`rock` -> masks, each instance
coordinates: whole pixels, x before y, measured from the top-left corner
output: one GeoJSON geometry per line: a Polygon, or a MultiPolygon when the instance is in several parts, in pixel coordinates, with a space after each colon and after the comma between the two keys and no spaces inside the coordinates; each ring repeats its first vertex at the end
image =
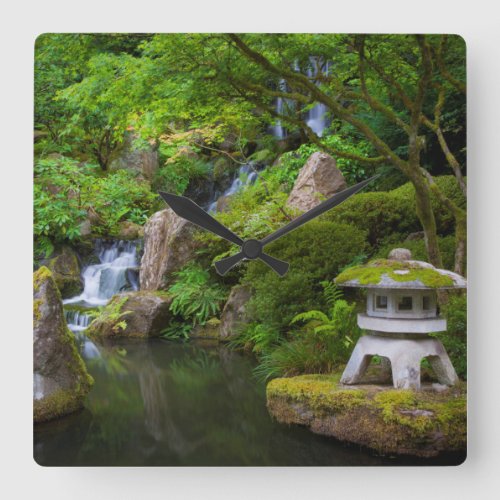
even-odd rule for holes
{"type": "Polygon", "coordinates": [[[86,238],[92,235],[92,228],[90,219],[89,218],[85,218],[80,224],[79,228],[80,230],[80,235],[82,238],[86,238]]]}
{"type": "Polygon", "coordinates": [[[245,313],[247,303],[251,297],[251,289],[242,285],[237,285],[231,289],[230,294],[222,312],[221,319],[220,330],[219,335],[221,339],[227,339],[234,335],[236,328],[240,325],[244,324],[247,320],[245,313]]]}
{"type": "Polygon", "coordinates": [[[64,246],[59,254],[57,255],[48,262],[47,266],[52,273],[53,278],[63,298],[71,297],[79,294],[83,289],[83,283],[81,277],[80,267],[76,253],[69,247],[64,246]]]}
{"type": "Polygon", "coordinates": [[[425,234],[423,231],[419,231],[417,232],[413,232],[409,234],[408,235],[405,239],[405,241],[414,241],[423,240],[425,236],[425,234]]]}
{"type": "Polygon", "coordinates": [[[119,223],[119,230],[117,238],[121,240],[133,240],[141,238],[144,236],[144,228],[140,225],[130,221],[123,221],[119,223]]]}
{"type": "Polygon", "coordinates": [[[189,334],[190,338],[199,339],[216,340],[220,340],[220,321],[216,318],[212,318],[203,325],[196,325],[193,329],[189,334]]]}
{"type": "Polygon", "coordinates": [[[323,198],[327,198],[347,187],[346,183],[342,174],[336,166],[335,159],[323,152],[315,152],[309,158],[301,170],[287,201],[287,204],[302,211],[306,211],[312,208],[321,202],[323,198]]]}
{"type": "Polygon", "coordinates": [[[230,196],[221,195],[217,200],[216,205],[216,211],[219,212],[224,212],[228,211],[229,207],[229,202],[230,196]]]}
{"type": "Polygon", "coordinates": [[[465,386],[450,388],[448,392],[397,390],[389,389],[385,386],[359,385],[354,388],[347,388],[338,382],[338,374],[323,375],[304,375],[295,377],[275,379],[268,383],[266,391],[268,411],[281,423],[305,425],[314,433],[329,436],[342,441],[370,448],[380,454],[389,455],[393,454],[426,457],[436,456],[442,453],[465,453],[467,438],[467,410],[465,386]]]}
{"type": "Polygon", "coordinates": [[[33,332],[33,374],[34,378],[33,393],[33,417],[35,422],[47,421],[73,412],[83,407],[83,402],[92,385],[93,381],[87,371],[84,363],[78,352],[75,339],[67,327],[64,315],[60,294],[50,270],[46,267],[42,267],[34,273],[33,284],[34,289],[33,298],[34,327],[33,332]]]}
{"type": "Polygon", "coordinates": [[[152,291],[166,288],[171,279],[172,273],[177,271],[194,258],[194,252],[199,245],[193,238],[196,227],[178,216],[169,208],[167,208],[154,214],[147,222],[144,228],[144,252],[141,260],[140,279],[141,290],[148,290],[152,291]]]}
{"type": "Polygon", "coordinates": [[[396,248],[391,250],[388,256],[389,261],[390,260],[403,261],[407,261],[412,259],[412,255],[410,250],[409,249],[401,248],[396,248]]]}
{"type": "Polygon", "coordinates": [[[140,173],[146,179],[151,180],[159,167],[159,160],[158,153],[155,146],[146,141],[142,141],[141,146],[137,145],[138,137],[135,133],[128,132],[125,136],[123,143],[116,158],[110,164],[110,170],[114,170],[123,169],[140,173]]]}
{"type": "Polygon", "coordinates": [[[162,330],[167,327],[172,316],[170,306],[172,299],[164,293],[158,292],[126,292],[115,295],[96,319],[91,323],[86,331],[87,335],[93,338],[122,337],[156,337],[160,335],[162,330]]]}

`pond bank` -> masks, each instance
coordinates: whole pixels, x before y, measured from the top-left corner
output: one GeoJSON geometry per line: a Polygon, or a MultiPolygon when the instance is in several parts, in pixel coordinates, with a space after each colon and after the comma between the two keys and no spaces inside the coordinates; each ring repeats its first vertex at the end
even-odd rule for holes
{"type": "Polygon", "coordinates": [[[403,455],[423,457],[436,457],[444,453],[455,453],[465,459],[467,430],[466,423],[466,406],[465,384],[446,389],[442,386],[437,390],[429,383],[422,391],[397,390],[387,385],[367,385],[345,386],[339,383],[340,375],[306,375],[272,380],[267,387],[267,405],[270,412],[280,423],[297,424],[308,427],[313,433],[332,437],[341,441],[363,446],[383,455],[403,455]]]}

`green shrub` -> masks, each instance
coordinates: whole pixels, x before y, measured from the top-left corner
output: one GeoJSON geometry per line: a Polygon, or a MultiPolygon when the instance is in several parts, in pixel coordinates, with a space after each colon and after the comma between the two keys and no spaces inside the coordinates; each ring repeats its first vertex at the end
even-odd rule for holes
{"type": "Polygon", "coordinates": [[[191,183],[202,181],[210,176],[211,172],[211,165],[208,163],[198,158],[194,158],[187,156],[178,156],[172,161],[167,161],[155,174],[153,181],[153,188],[155,191],[160,190],[182,195],[191,183]]]}
{"type": "MultiPolygon", "coordinates": [[[[367,192],[358,194],[323,216],[330,220],[351,224],[367,231],[369,244],[375,248],[382,244],[385,239],[393,237],[394,233],[398,233],[404,237],[410,233],[423,230],[416,214],[414,189],[411,183],[407,183],[394,190],[386,192],[367,192]]],[[[433,197],[433,203],[439,235],[452,234],[454,227],[453,218],[449,211],[433,197]]],[[[465,206],[465,201],[459,189],[453,176],[436,177],[436,182],[443,192],[460,206],[465,206]]]]}
{"type": "Polygon", "coordinates": [[[212,280],[209,272],[197,264],[190,264],[175,274],[176,278],[175,283],[167,290],[173,298],[170,308],[173,313],[179,315],[185,320],[191,322],[193,326],[197,324],[203,325],[211,317],[219,313],[222,303],[227,297],[226,291],[218,284],[212,280]]]}
{"type": "Polygon", "coordinates": [[[443,313],[447,320],[447,331],[434,334],[433,335],[440,339],[448,353],[457,373],[459,377],[465,380],[467,377],[467,297],[465,293],[461,292],[450,297],[448,302],[443,308],[443,313]]]}
{"type": "Polygon", "coordinates": [[[243,281],[254,288],[254,294],[248,305],[248,310],[252,320],[266,325],[271,329],[284,332],[294,316],[305,309],[324,309],[326,305],[320,281],[334,279],[340,268],[351,262],[356,256],[363,253],[366,245],[364,232],[353,226],[321,220],[314,220],[266,247],[266,252],[290,263],[290,269],[282,279],[260,261],[249,262],[243,281]]]}

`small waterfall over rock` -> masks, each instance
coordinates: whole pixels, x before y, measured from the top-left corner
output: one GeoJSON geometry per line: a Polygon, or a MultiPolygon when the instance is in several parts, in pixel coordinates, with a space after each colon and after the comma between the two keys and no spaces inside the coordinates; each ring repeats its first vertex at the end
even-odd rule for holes
{"type": "Polygon", "coordinates": [[[223,194],[219,196],[210,203],[208,207],[208,212],[216,212],[219,199],[227,198],[231,196],[237,192],[243,187],[254,183],[258,176],[252,164],[245,164],[240,167],[237,174],[234,178],[230,186],[225,190],[223,194]]]}
{"type": "MultiPolygon", "coordinates": [[[[327,115],[328,108],[322,103],[317,103],[314,107],[309,110],[306,117],[306,124],[320,137],[321,137],[325,128],[329,125],[329,121],[327,115]]],[[[307,71],[308,78],[315,79],[320,71],[324,76],[328,76],[330,68],[329,61],[325,62],[319,70],[316,68],[320,67],[320,61],[317,61],[316,58],[311,58],[311,64],[307,71]]]]}
{"type": "Polygon", "coordinates": [[[113,295],[124,289],[138,290],[138,283],[136,271],[139,265],[137,257],[137,241],[125,241],[103,242],[97,239],[96,252],[100,263],[88,265],[81,274],[84,281],[84,290],[80,295],[64,300],[64,304],[83,302],[90,306],[105,305],[113,295]]]}
{"type": "Polygon", "coordinates": [[[82,354],[86,358],[91,358],[99,356],[99,350],[83,333],[92,320],[92,316],[87,310],[96,306],[106,305],[113,295],[124,290],[138,290],[138,274],[139,260],[137,254],[138,241],[110,241],[96,240],[95,253],[99,263],[87,265],[82,272],[82,277],[84,281],[84,290],[80,295],[64,300],[63,304],[67,305],[65,312],[66,321],[70,330],[74,333],[79,344],[82,354]]]}

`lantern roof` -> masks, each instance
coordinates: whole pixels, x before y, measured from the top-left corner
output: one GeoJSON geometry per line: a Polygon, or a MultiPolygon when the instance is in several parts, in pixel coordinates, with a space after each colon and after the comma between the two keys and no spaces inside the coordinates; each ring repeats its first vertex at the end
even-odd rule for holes
{"type": "Polygon", "coordinates": [[[459,274],[443,269],[439,269],[424,261],[411,260],[411,252],[406,249],[395,249],[390,252],[388,259],[376,259],[365,264],[351,267],[344,270],[334,280],[340,286],[349,287],[395,289],[458,289],[467,287],[467,280],[459,274]]]}

